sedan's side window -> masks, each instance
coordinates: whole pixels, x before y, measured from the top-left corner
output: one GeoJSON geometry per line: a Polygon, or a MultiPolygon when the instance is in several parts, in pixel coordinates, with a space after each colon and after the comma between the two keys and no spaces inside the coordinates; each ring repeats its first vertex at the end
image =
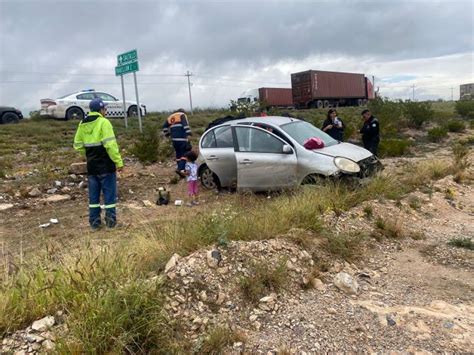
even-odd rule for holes
{"type": "Polygon", "coordinates": [[[214,131],[216,140],[216,144],[217,148],[232,148],[234,147],[233,143],[233,139],[231,127],[229,126],[223,126],[225,127],[220,127],[215,129],[214,131]]]}
{"type": "Polygon", "coordinates": [[[240,127],[236,127],[235,130],[237,138],[238,144],[238,150],[241,152],[270,153],[283,154],[283,149],[284,143],[269,133],[255,128],[240,127]]]}
{"type": "Polygon", "coordinates": [[[214,131],[212,130],[204,136],[201,142],[201,147],[204,148],[215,148],[216,146],[216,141],[214,131]]]}
{"type": "Polygon", "coordinates": [[[97,97],[98,97],[105,101],[116,101],[116,99],[112,96],[108,94],[104,93],[96,93],[97,97]]]}
{"type": "Polygon", "coordinates": [[[80,100],[93,100],[95,98],[93,93],[85,93],[87,94],[83,94],[77,95],[77,99],[80,100]]]}

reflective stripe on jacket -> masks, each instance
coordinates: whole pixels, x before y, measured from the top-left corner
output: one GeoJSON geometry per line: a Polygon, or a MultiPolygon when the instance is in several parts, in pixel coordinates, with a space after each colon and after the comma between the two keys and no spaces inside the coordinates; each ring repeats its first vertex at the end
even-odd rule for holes
{"type": "Polygon", "coordinates": [[[176,112],[169,116],[163,126],[162,132],[168,137],[171,136],[172,141],[187,141],[187,137],[191,135],[191,130],[187,118],[185,114],[180,112],[176,112]]]}
{"type": "Polygon", "coordinates": [[[87,169],[89,175],[98,175],[115,172],[117,167],[122,167],[123,163],[113,129],[112,125],[109,120],[105,118],[98,112],[90,112],[89,115],[80,122],[74,140],[74,148],[82,153],[85,153],[87,160],[87,169]]]}

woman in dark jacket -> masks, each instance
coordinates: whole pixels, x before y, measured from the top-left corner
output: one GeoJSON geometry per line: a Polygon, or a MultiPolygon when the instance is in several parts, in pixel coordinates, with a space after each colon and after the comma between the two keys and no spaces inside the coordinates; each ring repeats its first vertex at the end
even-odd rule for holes
{"type": "Polygon", "coordinates": [[[337,111],[334,109],[330,109],[327,114],[327,119],[323,122],[322,130],[336,140],[343,141],[344,131],[345,126],[343,122],[337,115],[337,111]]]}

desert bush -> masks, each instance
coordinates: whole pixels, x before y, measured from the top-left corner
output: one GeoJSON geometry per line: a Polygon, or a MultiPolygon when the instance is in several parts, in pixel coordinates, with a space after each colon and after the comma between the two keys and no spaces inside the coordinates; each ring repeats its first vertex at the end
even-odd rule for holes
{"type": "Polygon", "coordinates": [[[391,239],[401,239],[406,237],[405,233],[399,222],[391,219],[383,219],[382,217],[378,217],[375,222],[376,229],[375,233],[377,233],[381,236],[391,239]]]}
{"type": "Polygon", "coordinates": [[[474,117],[474,100],[467,100],[461,101],[461,100],[456,102],[455,107],[456,112],[461,116],[467,118],[472,118],[473,115],[474,117]]]}
{"type": "Polygon", "coordinates": [[[199,353],[203,354],[216,355],[223,354],[226,347],[231,346],[236,342],[241,342],[245,340],[245,337],[241,334],[233,330],[229,327],[225,326],[221,326],[213,329],[206,335],[201,343],[194,349],[194,353],[199,353]]]}
{"type": "Polygon", "coordinates": [[[420,102],[408,101],[404,103],[404,114],[408,120],[409,126],[416,128],[421,128],[425,122],[428,122],[432,120],[434,116],[434,112],[431,106],[431,102],[420,102]]]}
{"type": "Polygon", "coordinates": [[[23,327],[46,314],[53,314],[58,310],[67,311],[68,337],[61,342],[61,348],[64,353],[76,352],[81,353],[119,353],[126,349],[133,352],[144,352],[159,345],[167,348],[172,343],[173,324],[167,317],[162,306],[164,300],[161,283],[157,281],[145,281],[136,271],[136,265],[140,259],[127,253],[125,249],[112,250],[105,248],[94,252],[88,246],[73,258],[63,260],[58,264],[34,261],[35,267],[22,266],[17,274],[3,281],[0,288],[0,335],[15,329],[23,327]]]}
{"type": "Polygon", "coordinates": [[[454,144],[452,148],[454,161],[454,165],[457,169],[458,170],[464,170],[469,167],[470,163],[469,160],[469,154],[470,150],[468,145],[457,143],[458,144],[454,144]]]}
{"type": "Polygon", "coordinates": [[[474,250],[474,243],[471,238],[467,238],[457,237],[459,238],[454,238],[448,241],[448,245],[460,248],[462,248],[470,250],[474,250]]]}
{"type": "Polygon", "coordinates": [[[167,140],[161,138],[157,125],[150,125],[144,130],[143,134],[136,136],[134,144],[130,150],[130,152],[138,158],[141,162],[146,163],[152,163],[165,160],[171,156],[172,152],[171,146],[167,140]]]}
{"type": "Polygon", "coordinates": [[[403,111],[403,102],[399,101],[392,101],[387,98],[376,97],[378,98],[369,101],[368,107],[374,116],[379,120],[381,132],[384,137],[391,137],[396,136],[400,129],[406,125],[402,119],[403,111]]]}
{"type": "Polygon", "coordinates": [[[249,276],[242,277],[239,281],[239,287],[242,294],[245,299],[253,303],[257,303],[259,299],[267,295],[271,292],[278,292],[283,288],[284,288],[288,278],[288,271],[286,265],[286,260],[281,259],[276,267],[273,267],[266,262],[261,262],[255,263],[250,267],[249,276]]]}
{"type": "Polygon", "coordinates": [[[358,233],[342,233],[344,234],[332,235],[327,238],[326,250],[331,254],[341,259],[351,261],[357,259],[361,256],[362,252],[362,244],[365,240],[365,238],[362,234],[358,233]]]}
{"type": "Polygon", "coordinates": [[[449,132],[461,132],[465,130],[465,125],[463,121],[459,120],[451,120],[446,123],[446,127],[449,132]]]}
{"type": "Polygon", "coordinates": [[[447,129],[443,127],[435,127],[429,130],[428,131],[428,137],[429,141],[434,142],[439,142],[443,140],[443,139],[447,137],[447,129]]]}
{"type": "Polygon", "coordinates": [[[379,146],[380,156],[383,157],[393,157],[402,156],[408,153],[410,149],[411,144],[409,140],[405,139],[382,139],[379,146]]]}

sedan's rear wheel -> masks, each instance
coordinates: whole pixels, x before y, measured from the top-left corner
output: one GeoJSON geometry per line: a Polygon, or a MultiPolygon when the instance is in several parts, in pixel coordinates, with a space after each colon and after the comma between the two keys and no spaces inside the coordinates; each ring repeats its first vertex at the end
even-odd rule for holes
{"type": "Polygon", "coordinates": [[[74,119],[83,120],[84,116],[84,113],[82,109],[78,107],[72,107],[68,109],[66,113],[65,119],[68,120],[74,119]]]}
{"type": "Polygon", "coordinates": [[[219,188],[219,181],[217,176],[206,166],[201,170],[200,175],[201,184],[205,187],[203,188],[205,188],[210,190],[219,188]]]}
{"type": "Polygon", "coordinates": [[[1,118],[1,122],[6,124],[7,123],[18,123],[20,118],[19,117],[16,113],[12,112],[6,112],[1,118]]]}

